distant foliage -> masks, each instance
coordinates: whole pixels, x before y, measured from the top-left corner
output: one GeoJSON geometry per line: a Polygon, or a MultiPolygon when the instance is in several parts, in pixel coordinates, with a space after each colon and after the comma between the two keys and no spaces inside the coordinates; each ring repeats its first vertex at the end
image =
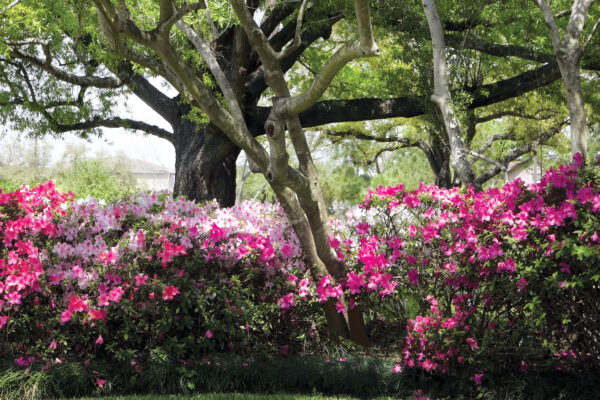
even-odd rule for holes
{"type": "Polygon", "coordinates": [[[75,193],[78,198],[91,197],[97,199],[111,200],[124,197],[137,191],[135,181],[127,171],[115,171],[110,168],[107,161],[102,159],[82,159],[73,161],[65,170],[59,171],[56,182],[58,188],[62,191],[75,193]]]}
{"type": "Polygon", "coordinates": [[[0,189],[4,192],[11,192],[18,189],[19,185],[11,179],[5,178],[0,178],[0,189]]]}

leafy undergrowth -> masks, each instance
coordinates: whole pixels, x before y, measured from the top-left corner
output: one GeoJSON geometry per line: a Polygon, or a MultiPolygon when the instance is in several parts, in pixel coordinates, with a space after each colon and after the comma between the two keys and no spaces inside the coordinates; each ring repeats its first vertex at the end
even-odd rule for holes
{"type": "MultiPolygon", "coordinates": [[[[320,358],[296,357],[273,359],[250,359],[227,355],[185,366],[180,363],[149,364],[142,375],[129,365],[111,365],[68,363],[54,366],[46,371],[16,369],[7,363],[0,368],[0,398],[4,400],[26,400],[75,398],[87,396],[97,396],[156,395],[147,400],[163,399],[157,395],[195,395],[205,393],[235,393],[258,394],[296,393],[305,395],[344,396],[360,398],[375,398],[389,396],[394,398],[467,399],[477,398],[490,399],[600,399],[600,389],[595,376],[557,371],[541,374],[510,373],[499,371],[485,375],[482,385],[474,386],[470,376],[450,376],[407,370],[401,373],[392,373],[394,361],[365,357],[350,357],[341,361],[320,358]],[[106,380],[101,389],[93,383],[97,376],[104,376],[106,380]]],[[[240,397],[250,399],[259,397],[240,397]]],[[[201,399],[212,397],[195,397],[201,399]]]]}
{"type": "MultiPolygon", "coordinates": [[[[202,394],[190,396],[184,396],[170,395],[164,396],[160,395],[138,396],[101,397],[89,398],[82,398],[76,400],[352,400],[356,397],[348,397],[313,395],[285,394],[264,395],[256,394],[228,393],[223,393],[219,394],[213,393],[208,394],[202,394]]],[[[377,400],[383,400],[392,399],[389,397],[379,398],[377,400]]]]}

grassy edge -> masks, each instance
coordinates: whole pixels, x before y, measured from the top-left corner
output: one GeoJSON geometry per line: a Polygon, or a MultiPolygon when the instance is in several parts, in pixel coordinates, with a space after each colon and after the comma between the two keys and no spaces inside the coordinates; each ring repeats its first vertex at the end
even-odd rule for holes
{"type": "Polygon", "coordinates": [[[180,363],[169,363],[146,365],[142,373],[138,373],[131,365],[104,365],[96,362],[88,366],[80,362],[72,362],[56,365],[44,372],[34,366],[30,371],[15,368],[13,363],[0,363],[0,398],[4,400],[37,400],[53,398],[83,398],[92,396],[159,395],[189,395],[203,393],[243,393],[256,396],[280,393],[296,393],[308,396],[347,396],[357,398],[373,398],[387,396],[398,398],[410,398],[418,389],[435,399],[541,399],[600,399],[600,387],[597,376],[569,373],[558,371],[527,375],[507,372],[486,375],[481,386],[475,385],[469,374],[453,376],[434,375],[410,369],[398,375],[391,372],[395,362],[376,358],[350,357],[344,362],[334,361],[326,362],[322,358],[306,357],[291,357],[284,359],[248,359],[229,355],[205,360],[195,365],[184,365],[180,363]],[[107,381],[102,389],[96,384],[96,377],[107,381]]]}

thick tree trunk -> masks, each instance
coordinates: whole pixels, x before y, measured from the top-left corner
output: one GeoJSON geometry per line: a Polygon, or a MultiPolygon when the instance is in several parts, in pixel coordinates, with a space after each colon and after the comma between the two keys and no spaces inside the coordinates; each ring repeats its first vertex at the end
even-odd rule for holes
{"type": "Polygon", "coordinates": [[[438,132],[432,129],[429,129],[429,140],[430,146],[424,149],[423,148],[431,168],[435,175],[435,183],[438,187],[451,188],[453,186],[453,180],[450,168],[450,160],[449,145],[447,137],[441,135],[445,132],[438,132]]]}
{"type": "Polygon", "coordinates": [[[440,160],[441,164],[439,169],[435,171],[436,175],[435,182],[436,186],[440,187],[449,188],[453,187],[453,182],[452,177],[449,166],[449,161],[447,158],[443,160],[440,160]]]}
{"type": "Polygon", "coordinates": [[[216,199],[221,207],[230,207],[235,204],[236,184],[236,160],[240,151],[226,136],[215,127],[211,125],[204,127],[182,118],[175,127],[176,174],[175,178],[174,195],[178,196],[182,195],[191,200],[201,202],[216,199]]]}

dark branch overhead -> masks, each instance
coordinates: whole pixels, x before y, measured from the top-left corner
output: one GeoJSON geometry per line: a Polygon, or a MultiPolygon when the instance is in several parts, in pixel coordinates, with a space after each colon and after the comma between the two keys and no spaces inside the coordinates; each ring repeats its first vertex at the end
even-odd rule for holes
{"type": "Polygon", "coordinates": [[[280,24],[284,19],[293,14],[299,3],[285,1],[277,5],[261,23],[260,26],[261,29],[268,38],[273,32],[280,24]]]}
{"type": "Polygon", "coordinates": [[[499,81],[495,83],[482,86],[474,96],[473,100],[469,108],[472,109],[482,107],[512,98],[517,97],[528,92],[550,84],[562,78],[557,64],[546,64],[538,68],[523,73],[514,77],[499,81]]]}
{"type": "Polygon", "coordinates": [[[550,112],[547,114],[543,114],[542,112],[538,112],[534,114],[528,114],[528,113],[516,110],[504,110],[499,112],[495,112],[484,116],[479,116],[475,118],[475,123],[478,124],[487,122],[508,116],[513,117],[526,119],[537,120],[543,120],[551,118],[557,115],[551,111],[553,110],[543,110],[550,112]]]}
{"type": "MultiPolygon", "coordinates": [[[[366,98],[347,100],[325,100],[317,103],[312,107],[300,114],[300,118],[304,127],[312,127],[330,123],[360,121],[400,117],[409,118],[424,114],[426,109],[422,106],[428,102],[428,97],[407,96],[387,99],[366,98]]],[[[490,105],[515,97],[552,83],[560,78],[560,72],[555,64],[546,64],[546,65],[510,78],[491,84],[482,86],[475,95],[469,108],[473,109],[490,105]]],[[[248,111],[247,116],[248,125],[251,132],[256,135],[262,134],[264,130],[264,124],[271,109],[270,107],[257,107],[248,111]]]]}
{"type": "Polygon", "coordinates": [[[172,133],[157,126],[145,123],[145,122],[135,120],[115,117],[106,119],[98,118],[86,121],[70,124],[54,124],[56,129],[59,133],[80,130],[87,130],[101,127],[112,128],[122,128],[138,130],[167,140],[173,143],[173,135],[172,133]]]}
{"type": "Polygon", "coordinates": [[[474,20],[463,20],[459,21],[443,20],[442,23],[444,30],[448,31],[459,32],[467,31],[472,29],[477,26],[482,24],[486,24],[486,22],[480,19],[476,19],[474,20]]]}
{"type": "MultiPolygon", "coordinates": [[[[299,115],[302,125],[307,128],[337,122],[347,122],[399,117],[412,117],[423,114],[424,110],[420,99],[416,97],[404,97],[389,99],[366,98],[347,100],[328,100],[319,102],[299,115]]],[[[256,135],[264,133],[264,125],[270,112],[271,107],[257,107],[247,114],[248,125],[251,132],[256,135]]]]}
{"type": "Polygon", "coordinates": [[[129,89],[164,119],[172,125],[177,121],[177,100],[169,97],[153,85],[144,77],[138,74],[135,74],[128,85],[129,89]]]}
{"type": "MultiPolygon", "coordinates": [[[[549,64],[556,64],[556,58],[554,54],[537,51],[523,46],[513,45],[504,45],[487,42],[470,34],[468,37],[464,38],[454,34],[449,34],[445,36],[447,45],[456,49],[466,49],[473,50],[490,55],[500,57],[515,57],[540,63],[549,64]]],[[[581,63],[581,68],[589,70],[600,70],[600,63],[588,54],[583,57],[581,63]]]]}
{"type": "Polygon", "coordinates": [[[365,140],[383,143],[392,143],[397,142],[411,145],[416,147],[416,141],[412,141],[406,138],[393,136],[389,137],[383,137],[371,135],[367,134],[360,130],[345,130],[341,131],[335,130],[326,130],[322,131],[329,136],[337,138],[345,138],[350,137],[362,140],[365,140]]]}
{"type": "Polygon", "coordinates": [[[14,47],[10,52],[11,57],[23,60],[36,66],[54,76],[59,80],[79,86],[83,86],[112,89],[121,87],[126,84],[126,77],[117,76],[101,77],[97,76],[77,75],[60,69],[53,65],[51,59],[47,54],[45,59],[40,58],[26,53],[14,47]]]}
{"type": "MultiPolygon", "coordinates": [[[[319,30],[313,30],[305,32],[301,35],[301,41],[300,46],[287,57],[281,61],[281,65],[283,72],[287,72],[294,64],[303,52],[320,38],[328,39],[331,34],[333,25],[343,18],[343,14],[339,13],[329,17],[328,22],[319,30]]],[[[258,98],[266,90],[267,86],[264,75],[264,70],[259,68],[248,75],[245,85],[247,93],[249,93],[252,101],[258,98]]],[[[292,27],[279,32],[268,41],[276,50],[279,49],[293,38],[295,27],[295,22],[291,22],[292,27]]]]}
{"type": "Polygon", "coordinates": [[[552,54],[539,52],[526,47],[514,45],[503,45],[487,42],[470,34],[465,38],[459,36],[454,34],[445,35],[447,45],[457,49],[463,49],[475,50],[490,55],[501,57],[516,57],[542,63],[552,63],[556,62],[556,57],[552,54]]]}

